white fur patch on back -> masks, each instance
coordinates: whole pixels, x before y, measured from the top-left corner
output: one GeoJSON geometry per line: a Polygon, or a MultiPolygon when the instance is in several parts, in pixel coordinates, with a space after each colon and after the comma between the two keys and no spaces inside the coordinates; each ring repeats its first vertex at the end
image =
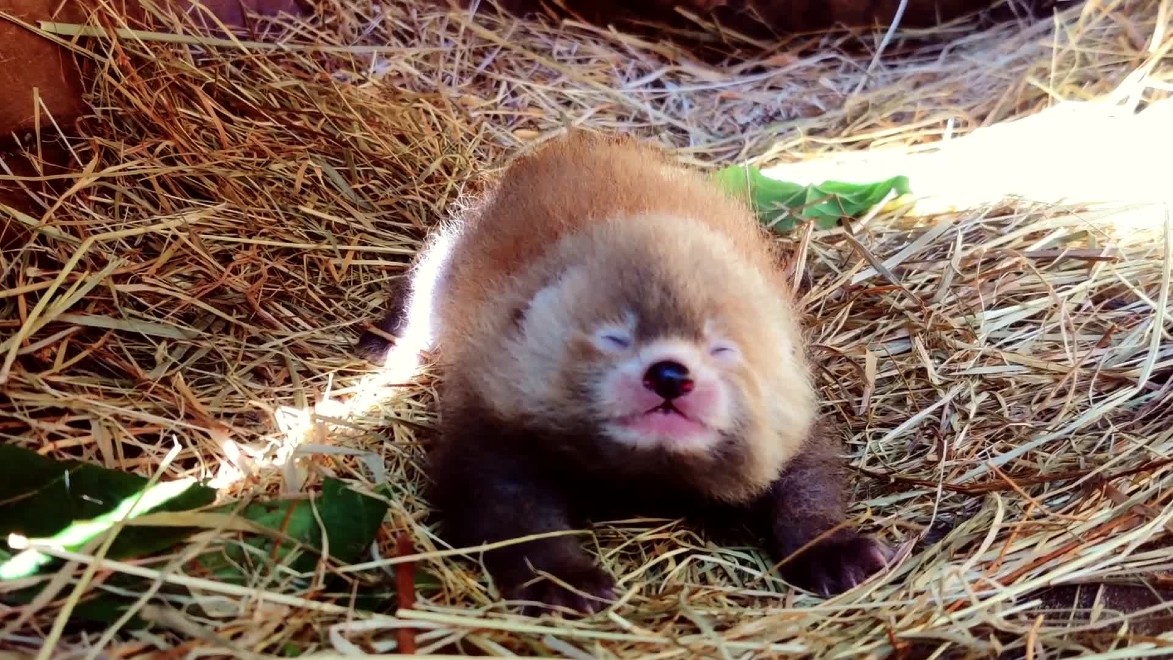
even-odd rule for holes
{"type": "Polygon", "coordinates": [[[423,354],[434,349],[441,322],[438,301],[445,295],[449,268],[453,252],[459,237],[457,227],[450,225],[439,228],[420,252],[420,256],[409,273],[410,283],[404,306],[404,331],[387,354],[385,370],[392,379],[403,380],[412,377],[422,364],[423,354]]]}

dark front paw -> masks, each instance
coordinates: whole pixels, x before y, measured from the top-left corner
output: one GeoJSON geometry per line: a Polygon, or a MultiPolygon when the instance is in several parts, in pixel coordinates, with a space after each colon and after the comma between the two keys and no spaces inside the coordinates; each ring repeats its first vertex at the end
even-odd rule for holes
{"type": "Polygon", "coordinates": [[[851,532],[826,539],[809,546],[800,553],[787,557],[779,556],[777,560],[784,561],[779,570],[784,580],[796,586],[829,597],[854,588],[885,567],[892,557],[892,549],[876,539],[851,532]]]}
{"type": "Polygon", "coordinates": [[[604,609],[614,600],[614,578],[585,557],[563,557],[555,560],[548,559],[534,563],[535,571],[525,571],[518,580],[502,584],[502,590],[509,600],[523,601],[523,613],[533,617],[550,610],[568,610],[573,613],[588,614],[604,609]]]}

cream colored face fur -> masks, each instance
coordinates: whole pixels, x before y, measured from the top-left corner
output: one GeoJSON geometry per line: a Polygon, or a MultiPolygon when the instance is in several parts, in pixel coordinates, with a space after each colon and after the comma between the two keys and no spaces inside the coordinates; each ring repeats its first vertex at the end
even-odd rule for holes
{"type": "Polygon", "coordinates": [[[499,412],[554,431],[580,432],[590,428],[606,440],[637,448],[659,447],[670,452],[703,453],[734,437],[749,444],[757,456],[761,479],[768,479],[800,446],[813,421],[815,405],[804,362],[799,355],[799,331],[790,305],[764,276],[741,263],[720,234],[699,229],[677,233],[672,230],[688,219],[651,216],[637,219],[620,219],[564,240],[547,257],[544,279],[534,278],[527,298],[522,290],[515,302],[522,312],[514,327],[494,346],[487,343],[474,346],[491,376],[480,381],[480,394],[499,412]],[[673,441],[656,425],[624,425],[618,418],[643,408],[632,408],[642,373],[660,357],[684,363],[706,395],[694,420],[704,428],[673,441]],[[671,319],[683,319],[675,328],[671,319]]]}
{"type": "MultiPolygon", "coordinates": [[[[637,342],[635,330],[638,320],[634,313],[629,313],[627,325],[605,324],[596,329],[589,339],[601,356],[601,376],[591,384],[590,393],[602,434],[612,441],[640,449],[660,447],[672,454],[707,453],[723,440],[724,435],[739,432],[745,425],[746,415],[737,383],[739,367],[743,367],[736,344],[727,338],[715,334],[710,323],[699,341],[680,336],[663,336],[649,341],[637,342]],[[676,424],[668,429],[650,429],[637,423],[644,420],[654,426],[666,415],[646,412],[662,405],[663,399],[642,384],[648,370],[653,365],[668,361],[686,366],[695,389],[674,402],[674,408],[687,413],[686,424],[676,424]]],[[[677,422],[676,417],[668,417],[666,421],[677,422]]]]}

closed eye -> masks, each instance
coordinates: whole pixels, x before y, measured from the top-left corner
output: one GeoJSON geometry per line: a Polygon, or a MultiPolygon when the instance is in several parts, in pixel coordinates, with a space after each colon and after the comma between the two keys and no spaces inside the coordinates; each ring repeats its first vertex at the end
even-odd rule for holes
{"type": "Polygon", "coordinates": [[[621,332],[608,330],[596,334],[596,342],[603,350],[624,350],[631,347],[631,337],[621,332]]]}
{"type": "Polygon", "coordinates": [[[607,334],[603,336],[603,340],[608,343],[618,348],[629,348],[631,343],[629,339],[623,336],[615,334],[607,334]]]}
{"type": "Polygon", "coordinates": [[[711,355],[718,357],[731,357],[736,353],[736,349],[730,346],[722,345],[718,345],[711,348],[711,355]]]}

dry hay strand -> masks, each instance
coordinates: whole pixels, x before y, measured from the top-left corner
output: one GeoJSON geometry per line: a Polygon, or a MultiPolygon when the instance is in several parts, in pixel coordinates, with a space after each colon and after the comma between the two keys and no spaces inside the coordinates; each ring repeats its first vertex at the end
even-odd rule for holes
{"type": "Polygon", "coordinates": [[[890,145],[916,146],[1041,110],[1057,99],[1087,100],[1126,90],[1139,105],[1159,102],[1173,87],[1168,0],[1073,6],[1048,23],[951,34],[945,47],[890,45],[877,56],[848,55],[842,45],[861,36],[825,36],[760,60],[707,66],[672,47],[580,25],[551,26],[394,3],[321,3],[321,19],[282,26],[269,41],[152,34],[55,26],[100,67],[83,136],[57,140],[78,168],[74,173],[0,179],[30,196],[30,206],[3,211],[32,234],[3,256],[0,431],[7,442],[139,473],[211,478],[225,500],[309,492],[330,475],[370,493],[385,483],[391,513],[365,564],[322,563],[311,575],[258,563],[244,586],[217,582],[190,562],[195,551],[237,544],[237,531],[221,519],[204,522],[189,545],[150,560],[102,561],[96,552],[45,551],[70,560],[58,573],[31,581],[43,588],[36,600],[3,610],[0,643],[11,649],[73,655],[394,653],[402,628],[413,628],[418,651],[568,656],[1066,657],[1094,653],[1134,658],[1169,652],[1168,606],[1133,609],[1108,596],[1073,608],[1055,590],[1123,582],[1157,596],[1170,590],[1169,530],[1173,530],[1173,344],[1169,340],[1170,233],[1167,207],[1144,232],[1112,232],[1113,209],[1001,202],[927,218],[889,207],[852,232],[804,230],[792,237],[829,417],[842,431],[858,473],[857,522],[907,550],[888,575],[828,601],[787,588],[754,548],[718,547],[674,521],[617,521],[594,530],[602,562],[620,578],[621,605],[583,621],[521,618],[500,604],[481,571],[441,545],[424,522],[418,442],[433,422],[429,379],[392,395],[350,350],[359,330],[376,314],[426,230],[476,180],[522,143],[569,123],[642,134],[675,146],[683,159],[707,166],[760,155],[769,163],[890,145]],[[156,587],[132,611],[147,627],[66,625],[74,609],[95,594],[118,591],[121,577],[144,578],[156,587]],[[390,587],[395,568],[409,562],[423,575],[412,610],[396,610],[390,587]],[[397,557],[398,532],[410,534],[417,554],[397,557]]]}

